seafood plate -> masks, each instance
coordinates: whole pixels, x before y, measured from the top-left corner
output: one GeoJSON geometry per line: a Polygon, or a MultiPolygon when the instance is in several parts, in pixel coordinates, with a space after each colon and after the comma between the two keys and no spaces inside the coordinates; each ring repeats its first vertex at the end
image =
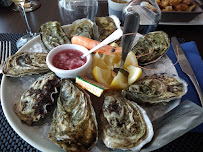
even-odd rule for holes
{"type": "MultiPolygon", "coordinates": [[[[111,115],[115,115],[122,120],[123,115],[116,115],[113,111],[110,115],[110,111],[105,111],[105,106],[110,106],[108,101],[113,101],[113,98],[117,99],[118,106],[120,104],[122,109],[131,108],[136,109],[134,115],[143,125],[139,126],[142,132],[138,133],[138,136],[142,135],[141,139],[147,139],[140,143],[142,145],[146,144],[150,139],[153,134],[153,131],[151,127],[151,121],[158,118],[172,109],[179,105],[180,99],[174,100],[164,104],[157,104],[145,107],[125,98],[126,102],[122,105],[119,101],[125,97],[118,96],[118,98],[112,94],[98,98],[98,97],[89,94],[91,101],[88,98],[84,92],[82,99],[88,99],[83,103],[85,103],[81,110],[81,102],[75,102],[78,104],[73,103],[73,107],[67,109],[63,92],[74,95],[75,92],[83,92],[84,90],[64,80],[60,82],[65,89],[61,88],[58,94],[61,98],[56,99],[57,105],[54,114],[50,112],[49,106],[47,106],[47,112],[43,119],[37,122],[42,122],[40,123],[33,122],[32,126],[23,123],[13,109],[14,105],[19,102],[23,94],[42,74],[34,74],[20,77],[8,77],[4,75],[2,81],[2,104],[3,110],[8,121],[16,132],[26,141],[33,146],[42,151],[64,151],[63,148],[66,150],[65,141],[60,140],[69,138],[74,140],[78,136],[68,135],[72,133],[67,131],[68,125],[64,127],[63,122],[70,125],[73,120],[69,121],[71,119],[65,119],[67,115],[66,110],[74,109],[76,115],[82,112],[86,113],[85,118],[90,118],[91,121],[84,125],[84,135],[90,133],[88,145],[84,150],[96,151],[100,152],[105,151],[131,150],[137,150],[138,144],[137,145],[133,143],[132,146],[126,147],[122,146],[118,147],[114,147],[110,144],[120,140],[118,140],[121,136],[120,132],[118,134],[118,139],[116,138],[111,139],[109,135],[105,132],[109,132],[108,128],[105,128],[106,124],[103,120],[108,119],[114,119],[111,115]],[[103,142],[101,138],[100,131],[102,131],[102,134],[103,142]],[[144,136],[148,137],[148,132],[150,133],[149,139],[144,136]],[[89,126],[86,131],[86,125],[89,124],[89,126]],[[85,109],[88,109],[88,115],[85,109]],[[78,107],[80,111],[76,111],[78,107]],[[88,128],[92,128],[88,132],[88,128]],[[101,110],[104,112],[101,114],[101,110]],[[73,88],[71,90],[67,89],[73,88]]],[[[49,51],[42,41],[40,36],[38,36],[32,40],[19,50],[19,52],[37,52],[46,53],[49,51]]],[[[171,67],[161,71],[163,73],[175,74],[177,77],[177,72],[170,59],[164,54],[160,59],[156,61],[156,64],[151,64],[147,66],[155,66],[168,67],[169,64],[171,67]]],[[[66,35],[70,32],[70,24],[62,27],[63,31],[66,35]]],[[[160,70],[153,73],[146,70],[147,71],[143,71],[143,76],[160,73],[160,70]]],[[[111,134],[115,134],[115,131],[119,131],[117,127],[111,134]]],[[[123,134],[128,134],[129,129],[123,134]]],[[[123,128],[128,127],[124,123],[123,128]]],[[[112,123],[117,123],[117,121],[112,121],[112,123]]],[[[81,117],[75,117],[81,120],[81,117]]],[[[70,147],[75,150],[75,147],[70,147]]],[[[77,142],[76,145],[81,142],[77,142]]],[[[125,113],[126,115],[130,113],[125,113]]],[[[66,37],[69,39],[69,36],[66,37]]],[[[74,98],[78,98],[78,96],[74,98]]]]}

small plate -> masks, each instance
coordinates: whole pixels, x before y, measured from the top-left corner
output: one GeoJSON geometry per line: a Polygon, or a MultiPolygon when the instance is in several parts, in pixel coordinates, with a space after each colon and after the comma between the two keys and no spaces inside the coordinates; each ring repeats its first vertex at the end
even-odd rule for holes
{"type": "Polygon", "coordinates": [[[162,11],[161,18],[160,22],[188,22],[190,21],[200,14],[203,13],[203,11],[199,6],[195,6],[197,7],[192,11],[191,12],[177,11],[162,11]]]}

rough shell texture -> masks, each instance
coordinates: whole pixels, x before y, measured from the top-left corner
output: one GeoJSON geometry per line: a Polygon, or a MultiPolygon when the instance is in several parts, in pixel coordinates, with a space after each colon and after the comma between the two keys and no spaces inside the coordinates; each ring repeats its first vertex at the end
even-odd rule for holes
{"type": "Polygon", "coordinates": [[[4,63],[3,69],[2,71],[4,75],[8,76],[17,77],[28,75],[37,74],[43,73],[49,71],[49,68],[47,67],[46,60],[47,53],[40,53],[34,52],[36,53],[26,52],[21,52],[15,54],[6,60],[5,65],[4,63]]]}
{"type": "Polygon", "coordinates": [[[128,150],[139,151],[142,147],[144,145],[149,142],[152,138],[154,133],[152,125],[145,111],[139,106],[135,103],[122,97],[122,96],[117,93],[116,93],[112,95],[107,95],[105,98],[102,110],[101,118],[102,126],[102,138],[106,146],[110,148],[116,148],[124,150],[128,150]]]}
{"type": "Polygon", "coordinates": [[[44,118],[44,117],[47,112],[46,107],[54,103],[54,99],[53,99],[52,95],[57,93],[58,92],[56,88],[60,85],[58,77],[53,73],[51,72],[40,77],[25,91],[21,97],[20,101],[16,104],[14,106],[14,110],[17,114],[20,119],[24,122],[31,125],[34,121],[38,121],[42,118],[44,118]]]}
{"type": "Polygon", "coordinates": [[[131,51],[133,51],[137,57],[139,65],[147,65],[155,62],[160,58],[166,53],[170,46],[170,41],[168,36],[167,33],[166,33],[162,31],[154,31],[156,32],[151,32],[145,35],[145,37],[141,37],[135,44],[132,48],[131,51]]]}
{"type": "Polygon", "coordinates": [[[127,90],[122,90],[122,94],[127,98],[136,102],[155,103],[168,102],[172,100],[181,98],[182,96],[186,94],[187,90],[187,83],[179,78],[174,76],[170,76],[165,74],[159,74],[161,75],[157,75],[147,76],[137,81],[126,89],[127,90]]]}
{"type": "Polygon", "coordinates": [[[119,19],[115,16],[108,16],[106,17],[95,17],[95,24],[97,25],[98,29],[99,36],[99,40],[102,41],[106,38],[116,30],[119,28],[120,28],[120,23],[119,19]]]}
{"type": "Polygon", "coordinates": [[[60,24],[61,23],[59,23],[55,21],[49,21],[51,22],[47,22],[42,25],[41,25],[40,29],[40,33],[41,39],[43,43],[48,50],[52,50],[54,47],[64,44],[69,44],[70,42],[70,41],[63,30],[60,24]]]}
{"type": "Polygon", "coordinates": [[[82,36],[93,39],[95,38],[95,34],[97,29],[96,29],[95,25],[91,20],[87,19],[81,19],[74,21],[69,27],[69,29],[67,35],[69,38],[70,39],[74,36],[82,36]]]}
{"type": "Polygon", "coordinates": [[[88,94],[84,92],[84,91],[81,87],[80,89],[69,80],[67,79],[63,79],[62,81],[60,93],[57,103],[57,107],[55,110],[53,117],[53,121],[50,129],[49,138],[58,145],[62,148],[67,151],[87,151],[91,149],[96,143],[98,139],[98,134],[97,123],[94,110],[91,104],[90,98],[88,94]]]}

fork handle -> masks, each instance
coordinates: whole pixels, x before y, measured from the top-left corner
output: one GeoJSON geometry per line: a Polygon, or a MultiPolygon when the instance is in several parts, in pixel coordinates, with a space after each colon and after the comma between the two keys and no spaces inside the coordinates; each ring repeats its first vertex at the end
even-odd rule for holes
{"type": "Polygon", "coordinates": [[[196,78],[194,75],[188,75],[193,83],[196,89],[199,96],[200,101],[203,108],[203,96],[202,91],[196,78]]]}

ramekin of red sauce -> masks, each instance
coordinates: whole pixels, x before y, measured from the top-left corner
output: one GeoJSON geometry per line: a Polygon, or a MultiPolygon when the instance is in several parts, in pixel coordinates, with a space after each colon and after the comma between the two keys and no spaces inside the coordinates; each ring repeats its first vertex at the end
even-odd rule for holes
{"type": "Polygon", "coordinates": [[[87,55],[86,57],[82,58],[80,57],[89,50],[82,46],[74,44],[65,44],[56,47],[48,53],[46,60],[47,65],[50,69],[51,71],[55,72],[58,77],[63,78],[74,78],[77,76],[81,76],[85,75],[86,72],[91,63],[92,60],[91,55],[87,55]]]}

